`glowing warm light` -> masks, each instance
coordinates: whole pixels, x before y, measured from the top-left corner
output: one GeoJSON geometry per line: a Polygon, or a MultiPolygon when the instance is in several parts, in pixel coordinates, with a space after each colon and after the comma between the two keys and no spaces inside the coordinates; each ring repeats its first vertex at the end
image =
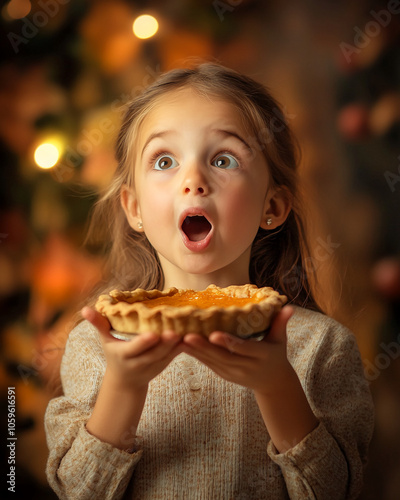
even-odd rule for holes
{"type": "Polygon", "coordinates": [[[133,31],[136,37],[142,39],[146,39],[151,37],[155,35],[158,30],[158,22],[153,16],[149,15],[141,15],[134,20],[133,27],[133,31]]]}
{"type": "Polygon", "coordinates": [[[60,152],[58,148],[54,144],[50,143],[43,143],[37,147],[34,153],[34,158],[36,163],[40,168],[47,169],[52,168],[58,161],[60,156],[60,152]]]}
{"type": "Polygon", "coordinates": [[[20,19],[27,16],[31,10],[31,4],[29,0],[11,0],[7,6],[7,14],[13,19],[20,19]]]}

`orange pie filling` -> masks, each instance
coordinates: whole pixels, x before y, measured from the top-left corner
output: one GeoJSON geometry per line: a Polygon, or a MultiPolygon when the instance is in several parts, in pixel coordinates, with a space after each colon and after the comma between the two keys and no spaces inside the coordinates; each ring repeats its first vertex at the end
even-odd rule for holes
{"type": "Polygon", "coordinates": [[[207,290],[199,292],[192,290],[181,290],[171,296],[164,296],[152,299],[147,299],[140,302],[148,308],[159,306],[181,307],[186,306],[193,306],[203,310],[213,306],[225,308],[231,306],[242,307],[250,303],[258,303],[263,299],[254,297],[238,297],[230,296],[222,292],[212,291],[207,290]]]}

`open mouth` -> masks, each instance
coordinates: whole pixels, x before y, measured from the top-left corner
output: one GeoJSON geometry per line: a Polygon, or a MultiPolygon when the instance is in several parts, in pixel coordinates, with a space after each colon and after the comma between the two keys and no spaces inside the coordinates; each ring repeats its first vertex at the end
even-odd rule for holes
{"type": "Polygon", "coordinates": [[[190,241],[197,242],[203,240],[208,235],[212,228],[210,223],[207,218],[201,215],[195,215],[191,216],[186,216],[182,224],[182,230],[190,241]]]}

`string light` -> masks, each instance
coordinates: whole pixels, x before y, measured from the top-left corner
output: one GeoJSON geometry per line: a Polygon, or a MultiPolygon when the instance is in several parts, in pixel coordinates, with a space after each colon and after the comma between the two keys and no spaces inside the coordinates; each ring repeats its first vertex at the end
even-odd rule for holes
{"type": "Polygon", "coordinates": [[[136,37],[142,39],[146,39],[151,37],[155,35],[158,30],[159,25],[157,20],[155,17],[145,14],[147,15],[142,15],[136,18],[133,24],[133,31],[136,37]]]}
{"type": "Polygon", "coordinates": [[[46,142],[48,143],[43,143],[39,145],[36,149],[34,153],[34,158],[36,163],[40,168],[44,169],[48,169],[53,167],[58,161],[60,157],[60,152],[58,148],[55,144],[46,142]]]}

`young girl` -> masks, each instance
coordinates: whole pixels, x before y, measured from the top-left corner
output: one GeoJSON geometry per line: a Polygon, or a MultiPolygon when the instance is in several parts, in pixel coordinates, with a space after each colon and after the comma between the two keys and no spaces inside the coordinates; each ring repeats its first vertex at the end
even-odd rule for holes
{"type": "Polygon", "coordinates": [[[372,427],[372,406],[354,336],[344,328],[318,311],[304,267],[308,253],[299,208],[295,152],[291,136],[278,105],[261,84],[215,64],[204,64],[194,68],[169,71],[128,106],[117,143],[118,166],[112,185],[97,206],[93,223],[95,229],[107,227],[110,237],[110,289],[165,288],[172,286],[202,290],[212,283],[222,287],[249,283],[276,288],[287,296],[290,304],[279,313],[263,341],[240,340],[224,332],[215,332],[207,339],[190,332],[181,339],[172,331],[139,335],[126,342],[112,338],[108,321],[89,307],[82,309],[84,320],[70,334],[63,359],[61,373],[64,395],[51,401],[46,414],[46,429],[50,453],[47,471],[49,482],[60,498],[77,499],[278,499],[348,499],[359,495],[372,427]],[[187,215],[203,215],[195,223],[184,222],[187,215]]]}

